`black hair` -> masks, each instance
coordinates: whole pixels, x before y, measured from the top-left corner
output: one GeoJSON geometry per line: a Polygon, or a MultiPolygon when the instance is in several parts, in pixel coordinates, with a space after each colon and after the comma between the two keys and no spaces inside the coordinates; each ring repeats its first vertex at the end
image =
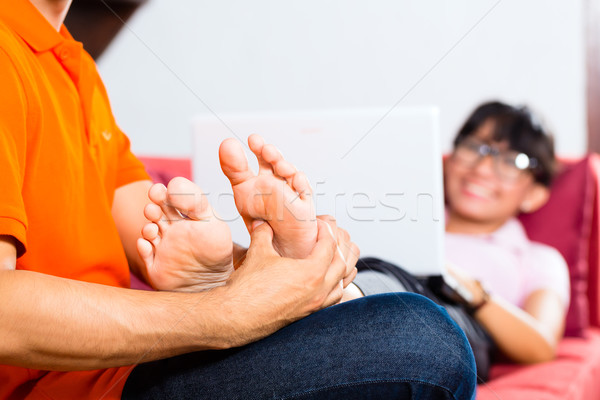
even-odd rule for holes
{"type": "Polygon", "coordinates": [[[513,106],[496,101],[490,101],[478,106],[467,119],[454,140],[454,147],[461,143],[464,139],[472,135],[485,123],[489,121],[493,121],[493,135],[492,140],[498,142],[508,142],[510,149],[527,155],[537,160],[537,165],[531,170],[536,182],[549,187],[556,171],[556,165],[553,138],[536,120],[529,109],[524,106],[513,106]]]}

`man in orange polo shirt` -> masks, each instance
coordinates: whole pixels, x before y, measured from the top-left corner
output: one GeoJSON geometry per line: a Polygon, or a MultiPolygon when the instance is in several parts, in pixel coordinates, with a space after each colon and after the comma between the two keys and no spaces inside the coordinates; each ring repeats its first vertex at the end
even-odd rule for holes
{"type": "Polygon", "coordinates": [[[337,390],[366,382],[387,382],[385,387],[373,383],[367,393],[380,398],[383,393],[408,393],[432,389],[455,398],[471,397],[474,385],[468,347],[458,329],[430,303],[413,297],[368,299],[344,304],[315,314],[281,331],[287,324],[340,301],[339,281],[348,275],[348,267],[335,252],[335,241],[320,223],[318,243],[310,257],[301,261],[280,257],[272,247],[272,230],[264,223],[253,232],[251,246],[240,268],[231,274],[226,285],[198,293],[133,291],[129,289],[129,270],[147,279],[147,272],[136,250],[136,241],[146,221],[142,212],[151,185],[142,165],[129,151],[129,141],[116,125],[101,81],[90,57],[62,25],[71,0],[0,0],[0,338],[0,398],[120,398],[127,381],[127,396],[234,398],[248,398],[248,391],[259,397],[280,397],[337,390]],[[415,334],[417,323],[424,315],[445,340],[443,347],[426,344],[415,334]],[[406,353],[417,346],[410,338],[418,339],[425,364],[406,353]],[[380,369],[367,368],[368,376],[356,373],[366,365],[377,365],[384,357],[387,361],[380,369]],[[440,354],[455,359],[436,371],[440,354]],[[165,359],[166,364],[145,364],[133,370],[136,363],[165,359]],[[376,332],[387,337],[385,342],[368,339],[376,332]],[[397,340],[387,344],[401,330],[404,334],[400,347],[397,340]],[[360,344],[365,355],[347,350],[360,344]],[[239,348],[232,350],[193,353],[201,350],[239,348]]]}

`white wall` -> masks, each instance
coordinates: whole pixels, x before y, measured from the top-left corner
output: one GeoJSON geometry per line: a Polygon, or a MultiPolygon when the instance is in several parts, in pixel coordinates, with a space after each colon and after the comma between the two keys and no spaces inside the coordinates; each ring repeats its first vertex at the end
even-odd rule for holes
{"type": "Polygon", "coordinates": [[[117,120],[132,140],[134,151],[142,155],[189,156],[191,151],[189,121],[195,114],[278,109],[303,109],[371,106],[416,105],[438,105],[441,110],[441,126],[446,150],[456,130],[469,111],[480,101],[492,98],[529,103],[555,133],[559,154],[578,155],[586,149],[583,1],[543,0],[303,0],[208,1],[204,0],[151,0],[134,17],[98,63],[108,89],[117,120]]]}

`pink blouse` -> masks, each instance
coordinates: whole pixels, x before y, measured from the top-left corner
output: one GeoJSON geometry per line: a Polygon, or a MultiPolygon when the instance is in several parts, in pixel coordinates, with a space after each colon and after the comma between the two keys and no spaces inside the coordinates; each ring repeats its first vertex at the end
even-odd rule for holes
{"type": "Polygon", "coordinates": [[[521,308],[530,294],[539,289],[549,289],[557,293],[563,301],[566,310],[568,306],[570,290],[568,268],[564,259],[556,249],[546,245],[529,241],[522,224],[514,217],[493,233],[484,235],[475,235],[447,233],[445,237],[446,260],[467,273],[474,278],[484,283],[490,292],[521,308]]]}

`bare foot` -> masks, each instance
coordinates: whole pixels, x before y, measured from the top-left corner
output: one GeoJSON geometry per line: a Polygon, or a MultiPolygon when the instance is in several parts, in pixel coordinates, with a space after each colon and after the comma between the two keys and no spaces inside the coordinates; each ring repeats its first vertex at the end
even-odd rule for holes
{"type": "Polygon", "coordinates": [[[274,235],[273,244],[280,255],[292,258],[304,258],[308,256],[315,245],[318,231],[311,187],[305,175],[284,159],[279,151],[272,145],[265,145],[263,139],[258,135],[251,135],[248,139],[248,145],[259,161],[259,171],[257,176],[249,168],[246,156],[240,143],[234,139],[227,139],[220,145],[219,156],[222,170],[232,185],[236,206],[250,233],[253,220],[266,220],[273,229],[274,235]]]}
{"type": "Polygon", "coordinates": [[[161,290],[199,291],[223,285],[233,271],[231,234],[228,225],[217,216],[199,187],[185,178],[173,178],[167,187],[161,184],[154,184],[149,191],[151,203],[146,206],[144,214],[151,222],[143,228],[142,235],[137,244],[140,255],[146,266],[149,279],[154,288],[161,290]]]}

